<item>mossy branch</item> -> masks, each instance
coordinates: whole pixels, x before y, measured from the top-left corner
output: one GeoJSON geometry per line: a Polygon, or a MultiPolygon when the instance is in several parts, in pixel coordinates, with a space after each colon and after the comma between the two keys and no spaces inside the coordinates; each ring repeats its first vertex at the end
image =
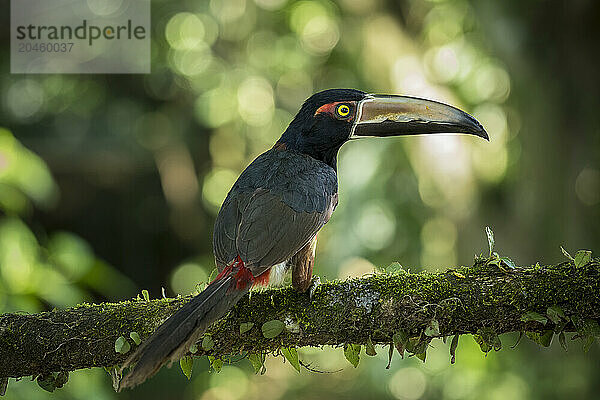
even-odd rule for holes
{"type": "MultiPolygon", "coordinates": [[[[357,279],[320,284],[311,302],[307,294],[299,294],[290,289],[271,289],[253,293],[245,298],[223,319],[209,330],[215,345],[207,352],[200,349],[197,354],[223,355],[245,351],[255,353],[272,351],[283,346],[312,346],[354,344],[392,344],[394,334],[402,331],[412,337],[428,338],[468,333],[494,335],[517,331],[539,332],[555,328],[555,318],[545,319],[549,307],[557,306],[565,316],[564,330],[581,330],[576,321],[596,321],[600,316],[600,264],[597,258],[577,267],[573,261],[552,266],[536,266],[505,269],[481,261],[472,267],[462,267],[441,272],[414,274],[402,271],[390,274],[375,274],[357,279]],[[273,320],[283,321],[287,329],[273,339],[264,338],[261,328],[264,323],[273,320]],[[542,323],[537,321],[524,315],[542,316],[542,323]]],[[[121,363],[127,355],[115,352],[115,342],[121,335],[134,347],[130,334],[135,331],[144,340],[166,318],[190,298],[137,300],[111,304],[83,305],[64,310],[31,314],[0,314],[0,377],[18,377],[93,367],[110,367],[121,363]]]]}

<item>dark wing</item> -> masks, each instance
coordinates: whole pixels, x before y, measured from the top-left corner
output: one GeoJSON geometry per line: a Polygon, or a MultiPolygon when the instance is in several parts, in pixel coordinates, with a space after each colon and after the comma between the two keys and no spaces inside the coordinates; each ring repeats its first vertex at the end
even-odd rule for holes
{"type": "Polygon", "coordinates": [[[239,255],[255,276],[261,273],[267,268],[290,259],[311,240],[329,219],[337,203],[337,179],[334,169],[306,156],[269,151],[260,156],[244,171],[228,195],[220,210],[215,223],[213,242],[217,267],[221,270],[239,255]]]}
{"type": "Polygon", "coordinates": [[[242,219],[239,228],[236,244],[241,257],[248,265],[259,268],[269,267],[289,259],[314,238],[317,233],[329,219],[331,212],[298,212],[294,210],[267,190],[258,189],[242,215],[242,219]]]}
{"type": "Polygon", "coordinates": [[[330,196],[327,202],[330,206],[323,212],[297,212],[268,190],[259,188],[250,197],[243,208],[239,209],[240,203],[238,199],[230,199],[228,206],[229,211],[219,213],[226,214],[215,226],[215,254],[217,265],[221,268],[228,264],[238,255],[244,260],[245,264],[256,275],[260,274],[267,268],[289,259],[313,239],[316,234],[328,220],[337,201],[337,196],[330,196]],[[234,224],[234,219],[240,222],[234,224]],[[236,202],[238,207],[233,207],[236,202]]]}

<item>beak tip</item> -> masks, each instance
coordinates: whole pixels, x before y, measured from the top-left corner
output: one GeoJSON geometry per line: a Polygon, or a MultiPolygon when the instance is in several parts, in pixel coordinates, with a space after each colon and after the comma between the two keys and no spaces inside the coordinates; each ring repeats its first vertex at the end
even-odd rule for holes
{"type": "Polygon", "coordinates": [[[469,118],[468,117],[471,127],[472,125],[473,132],[475,135],[484,139],[489,142],[490,140],[489,136],[487,132],[480,122],[471,116],[467,114],[469,118]]]}
{"type": "Polygon", "coordinates": [[[478,134],[476,135],[484,139],[489,142],[490,140],[489,136],[485,129],[482,126],[478,134]]]}

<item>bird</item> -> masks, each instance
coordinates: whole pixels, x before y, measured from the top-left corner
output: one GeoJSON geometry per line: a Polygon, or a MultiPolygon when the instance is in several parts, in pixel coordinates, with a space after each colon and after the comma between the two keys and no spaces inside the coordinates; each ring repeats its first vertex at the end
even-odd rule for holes
{"type": "Polygon", "coordinates": [[[365,137],[382,137],[446,133],[474,135],[489,140],[487,132],[475,118],[457,108],[435,101],[408,96],[371,94],[355,89],[328,89],[314,94],[305,101],[287,128],[273,146],[253,160],[241,174],[228,193],[217,215],[213,233],[213,249],[218,275],[204,290],[189,301],[164,322],[123,364],[121,373],[129,366],[130,370],[120,383],[120,389],[137,386],[156,373],[164,364],[178,360],[189,352],[189,348],[199,340],[211,324],[223,316],[254,286],[267,284],[277,276],[291,271],[293,288],[305,293],[313,283],[313,271],[317,234],[329,220],[338,203],[337,157],[339,149],[346,142],[365,137]]]}

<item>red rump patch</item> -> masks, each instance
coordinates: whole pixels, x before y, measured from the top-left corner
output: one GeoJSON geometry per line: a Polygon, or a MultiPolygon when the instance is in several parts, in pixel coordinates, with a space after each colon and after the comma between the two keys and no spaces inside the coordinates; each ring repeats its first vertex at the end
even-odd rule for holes
{"type": "Polygon", "coordinates": [[[249,269],[245,267],[244,263],[239,255],[238,255],[232,263],[224,268],[216,277],[213,282],[222,279],[227,276],[233,275],[236,282],[235,289],[240,290],[245,289],[248,285],[252,286],[260,284],[261,285],[267,285],[269,280],[270,273],[270,269],[256,277],[252,273],[249,269]]]}
{"type": "Polygon", "coordinates": [[[254,286],[258,285],[267,286],[269,282],[270,275],[271,269],[268,269],[260,275],[256,277],[255,278],[254,286]]]}
{"type": "Polygon", "coordinates": [[[249,269],[244,266],[243,262],[240,262],[238,265],[239,268],[237,272],[234,277],[236,284],[235,288],[239,290],[245,289],[248,285],[253,286],[255,281],[255,278],[249,269]]]}

